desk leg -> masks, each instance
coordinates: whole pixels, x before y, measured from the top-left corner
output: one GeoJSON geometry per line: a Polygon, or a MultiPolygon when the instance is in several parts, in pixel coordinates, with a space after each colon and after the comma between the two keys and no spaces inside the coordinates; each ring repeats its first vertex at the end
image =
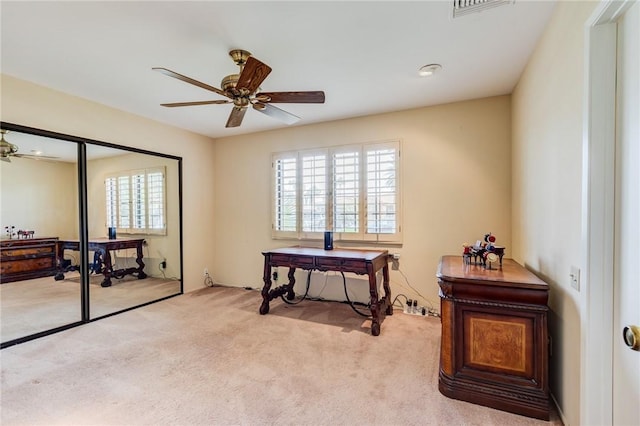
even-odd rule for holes
{"type": "Polygon", "coordinates": [[[385,293],[384,297],[386,308],[386,315],[393,315],[393,308],[391,300],[390,280],[389,277],[389,268],[387,263],[383,268],[383,288],[385,293]]]}
{"type": "Polygon", "coordinates": [[[293,290],[295,282],[295,269],[297,268],[290,267],[289,270],[288,274],[289,282],[285,287],[286,296],[287,300],[294,300],[295,296],[294,290],[293,290]]]}
{"type": "Polygon", "coordinates": [[[383,282],[384,296],[380,300],[377,288],[376,272],[374,271],[372,266],[368,266],[367,270],[369,279],[371,306],[372,321],[371,330],[371,334],[374,336],[379,336],[381,324],[386,315],[393,315],[393,308],[391,302],[391,294],[389,282],[389,274],[388,263],[382,268],[383,274],[383,282]]]}
{"type": "Polygon", "coordinates": [[[109,250],[105,250],[99,249],[99,253],[102,258],[103,271],[104,278],[101,284],[102,287],[111,287],[111,277],[113,268],[110,254],[109,250]]]}
{"type": "Polygon", "coordinates": [[[64,249],[62,244],[58,242],[57,244],[56,242],[56,259],[57,265],[56,265],[58,270],[54,278],[55,281],[64,280],[63,266],[64,256],[64,249]]]}
{"type": "Polygon", "coordinates": [[[143,259],[143,255],[142,244],[137,245],[137,255],[136,262],[139,266],[138,270],[137,271],[138,276],[137,274],[138,279],[143,279],[147,277],[146,273],[144,271],[144,267],[145,265],[142,259],[143,259]]]}
{"type": "Polygon", "coordinates": [[[286,296],[287,300],[292,300],[296,297],[293,289],[295,282],[295,267],[290,267],[288,275],[289,281],[287,284],[271,289],[271,269],[268,258],[265,261],[263,278],[264,286],[262,292],[263,301],[259,311],[263,316],[269,312],[269,301],[281,296],[286,296]]]}
{"type": "Polygon", "coordinates": [[[367,269],[369,281],[370,293],[370,308],[372,316],[371,334],[374,336],[378,336],[380,333],[380,326],[383,319],[383,315],[381,314],[380,303],[378,295],[377,286],[376,276],[371,265],[367,265],[367,269]]]}
{"type": "Polygon", "coordinates": [[[271,268],[269,264],[269,260],[266,256],[265,259],[263,277],[264,285],[261,293],[262,295],[263,301],[260,307],[259,312],[262,316],[269,312],[269,291],[271,287],[272,282],[271,281],[271,268]]]}

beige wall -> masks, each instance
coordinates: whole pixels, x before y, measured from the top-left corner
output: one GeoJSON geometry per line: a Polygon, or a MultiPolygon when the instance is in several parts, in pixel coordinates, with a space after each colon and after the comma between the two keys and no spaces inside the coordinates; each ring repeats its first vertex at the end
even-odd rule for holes
{"type": "MultiPolygon", "coordinates": [[[[400,268],[414,288],[439,309],[439,302],[435,274],[439,259],[444,254],[461,254],[461,243],[482,238],[486,232],[492,232],[498,237],[498,244],[507,245],[507,256],[511,256],[511,155],[510,96],[503,96],[477,100],[253,134],[219,139],[216,144],[215,167],[216,174],[215,247],[216,257],[214,275],[216,281],[228,285],[262,287],[262,250],[307,242],[271,240],[271,173],[271,152],[397,139],[402,141],[401,161],[402,165],[403,223],[404,243],[400,246],[389,246],[389,250],[400,254],[400,268]]],[[[393,294],[403,293],[412,298],[416,297],[402,275],[392,270],[391,277],[393,294]]],[[[326,288],[322,296],[341,295],[344,291],[326,288]]],[[[340,280],[332,283],[340,286],[340,280]]]]}
{"type": "Polygon", "coordinates": [[[185,292],[203,287],[202,269],[212,266],[215,255],[213,250],[215,213],[214,208],[214,140],[135,115],[49,89],[2,74],[2,104],[1,117],[2,121],[138,148],[183,157],[183,233],[184,255],[183,273],[185,292]]]}
{"type": "Polygon", "coordinates": [[[580,424],[580,377],[581,317],[585,308],[580,306],[579,293],[570,286],[570,266],[580,266],[581,244],[582,138],[584,102],[584,24],[595,8],[596,2],[559,2],[551,19],[513,94],[513,252],[515,259],[524,264],[551,284],[550,309],[550,333],[553,340],[553,351],[550,361],[550,387],[568,424],[580,424]]]}
{"type": "Polygon", "coordinates": [[[4,226],[16,226],[16,233],[18,229],[35,231],[34,237],[57,237],[70,239],[77,238],[78,233],[77,182],[77,171],[75,163],[37,161],[24,158],[13,158],[10,163],[0,161],[0,202],[2,237],[5,237],[4,226]]]}
{"type": "MultiPolygon", "coordinates": [[[[560,2],[512,97],[504,96],[227,138],[216,141],[2,75],[2,120],[24,125],[171,154],[183,156],[185,290],[201,287],[203,267],[209,267],[216,281],[227,285],[261,287],[262,250],[300,242],[270,239],[270,154],[277,151],[397,139],[402,140],[403,245],[387,247],[401,255],[400,266],[411,285],[437,306],[436,266],[441,255],[459,253],[462,242],[474,240],[491,230],[508,253],[552,284],[550,326],[554,343],[551,364],[551,388],[568,424],[579,424],[580,330],[581,309],[577,292],[570,287],[568,277],[571,265],[580,265],[581,191],[584,23],[596,5],[591,2],[560,2]]],[[[415,297],[402,275],[392,270],[392,291],[415,297]]]]}

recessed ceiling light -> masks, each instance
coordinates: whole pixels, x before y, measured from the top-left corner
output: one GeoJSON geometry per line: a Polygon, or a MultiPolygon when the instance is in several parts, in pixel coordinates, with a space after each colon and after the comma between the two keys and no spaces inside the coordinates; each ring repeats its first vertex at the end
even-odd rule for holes
{"type": "Polygon", "coordinates": [[[32,155],[42,155],[43,152],[39,150],[32,150],[30,151],[34,154],[32,155]]]}
{"type": "Polygon", "coordinates": [[[419,75],[423,77],[432,75],[441,69],[443,67],[439,64],[429,64],[422,66],[419,70],[419,75]]]}

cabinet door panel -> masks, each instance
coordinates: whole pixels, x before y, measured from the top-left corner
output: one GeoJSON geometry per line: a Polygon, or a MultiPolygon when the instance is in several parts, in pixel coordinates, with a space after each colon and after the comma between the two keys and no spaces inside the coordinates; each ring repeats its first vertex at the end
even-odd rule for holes
{"type": "Polygon", "coordinates": [[[462,358],[463,366],[482,371],[531,378],[534,373],[533,365],[534,351],[533,342],[534,332],[533,328],[534,322],[532,318],[489,314],[472,310],[463,310],[462,314],[464,323],[464,354],[462,358]]]}

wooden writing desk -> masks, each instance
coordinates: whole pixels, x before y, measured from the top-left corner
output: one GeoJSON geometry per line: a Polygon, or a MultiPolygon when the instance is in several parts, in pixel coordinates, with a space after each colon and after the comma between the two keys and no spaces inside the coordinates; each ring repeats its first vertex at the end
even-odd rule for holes
{"type": "Polygon", "coordinates": [[[380,326],[386,315],[392,315],[391,291],[389,286],[388,255],[388,250],[367,250],[337,249],[328,251],[323,249],[302,247],[288,247],[263,252],[264,258],[264,270],[262,295],[263,299],[259,312],[263,315],[269,313],[269,301],[285,294],[288,300],[293,300],[295,294],[293,288],[295,281],[294,275],[296,268],[307,270],[346,272],[355,273],[359,275],[368,275],[370,296],[370,307],[372,319],[371,334],[377,336],[380,332],[380,326]],[[289,267],[289,283],[271,290],[271,267],[289,267]],[[383,273],[383,280],[384,296],[379,299],[377,286],[376,275],[381,269],[383,273]]]}
{"type": "MultiPolygon", "coordinates": [[[[114,239],[98,238],[89,240],[88,245],[89,250],[95,252],[100,258],[101,263],[99,272],[103,274],[104,278],[101,284],[102,288],[111,286],[111,277],[121,277],[128,274],[137,274],[138,279],[143,279],[147,277],[144,271],[143,254],[142,246],[143,248],[144,239],[140,238],[120,238],[114,239]],[[138,267],[125,268],[114,271],[110,253],[111,250],[129,249],[136,248],[136,262],[138,267]]],[[[64,276],[62,267],[65,249],[79,251],[79,240],[58,240],[56,248],[58,267],[58,272],[55,276],[55,280],[63,280],[64,276]]]]}

